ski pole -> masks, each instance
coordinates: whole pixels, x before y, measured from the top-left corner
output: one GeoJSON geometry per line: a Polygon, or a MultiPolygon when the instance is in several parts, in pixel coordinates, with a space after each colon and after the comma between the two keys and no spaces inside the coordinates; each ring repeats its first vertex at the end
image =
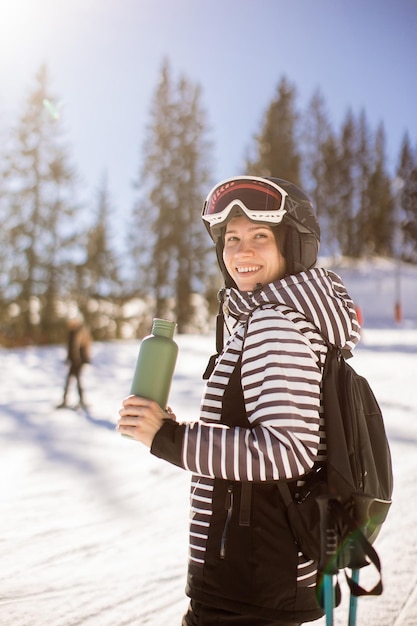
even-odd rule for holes
{"type": "MultiPolygon", "coordinates": [[[[353,595],[352,590],[350,594],[349,609],[349,613],[348,626],[356,626],[357,606],[357,600],[358,600],[357,596],[353,595]]],[[[358,584],[359,580],[359,569],[353,567],[351,577],[352,581],[358,584]]]]}
{"type": "Polygon", "coordinates": [[[333,626],[333,610],[335,602],[334,601],[333,576],[329,574],[324,574],[323,579],[324,605],[325,614],[326,618],[326,626],[333,626]]]}

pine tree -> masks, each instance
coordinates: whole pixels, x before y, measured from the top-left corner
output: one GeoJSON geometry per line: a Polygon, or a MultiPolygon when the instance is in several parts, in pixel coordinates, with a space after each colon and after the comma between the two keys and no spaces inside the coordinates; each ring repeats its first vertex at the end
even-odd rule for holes
{"type": "Polygon", "coordinates": [[[323,182],[325,166],[323,158],[324,147],[327,143],[331,134],[331,129],[327,113],[323,96],[319,88],[317,89],[310,101],[303,117],[303,137],[302,135],[304,172],[303,178],[305,187],[314,203],[318,217],[321,218],[326,211],[326,197],[323,193],[323,182]]]}
{"type": "Polygon", "coordinates": [[[83,244],[84,260],[76,266],[77,281],[76,288],[71,295],[71,300],[76,302],[78,307],[82,312],[94,338],[103,340],[117,335],[118,304],[123,297],[120,281],[120,270],[116,253],[112,246],[112,236],[111,217],[112,209],[108,187],[107,176],[104,175],[97,192],[97,203],[93,216],[93,222],[86,232],[83,238],[83,244]]]}
{"type": "Polygon", "coordinates": [[[357,207],[355,201],[355,177],[356,155],[356,124],[351,110],[348,110],[341,130],[340,147],[339,172],[339,202],[338,207],[339,219],[338,221],[339,225],[338,238],[342,254],[348,256],[358,256],[357,245],[357,234],[356,221],[357,207]]]}
{"type": "Polygon", "coordinates": [[[206,117],[201,105],[201,92],[199,86],[192,85],[185,78],[181,78],[178,85],[178,127],[180,148],[177,153],[175,165],[178,172],[176,183],[177,210],[179,219],[176,225],[177,272],[176,279],[176,308],[178,328],[180,332],[189,329],[192,311],[190,304],[190,297],[193,291],[201,291],[209,285],[208,280],[212,272],[207,263],[210,254],[204,253],[210,243],[200,217],[200,212],[210,176],[206,156],[210,150],[209,144],[205,137],[206,129],[206,117]]]}
{"type": "Polygon", "coordinates": [[[321,249],[331,250],[333,235],[331,231],[333,225],[332,220],[334,212],[334,192],[333,181],[329,173],[334,167],[334,161],[327,161],[332,143],[332,133],[322,93],[318,88],[310,101],[303,117],[303,132],[302,136],[303,156],[303,178],[305,189],[314,204],[321,228],[321,249]]]}
{"type": "Polygon", "coordinates": [[[375,140],[375,164],[369,176],[368,188],[366,192],[366,218],[362,221],[361,228],[362,239],[367,248],[367,252],[382,256],[390,256],[393,252],[393,235],[395,231],[395,206],[391,191],[391,181],[386,170],[385,141],[385,132],[382,122],[378,128],[375,140]]]}
{"type": "Polygon", "coordinates": [[[63,285],[62,277],[71,262],[71,254],[76,244],[76,236],[74,230],[74,216],[78,207],[74,201],[75,172],[69,163],[67,151],[60,134],[60,113],[55,98],[51,96],[47,70],[44,65],[37,74],[35,87],[29,94],[19,125],[13,134],[7,172],[8,190],[8,250],[13,251],[10,272],[10,283],[8,292],[20,309],[16,333],[31,339],[46,341],[55,339],[56,302],[63,285]]]}
{"type": "Polygon", "coordinates": [[[169,278],[170,260],[170,252],[173,245],[172,236],[175,226],[175,200],[172,195],[172,188],[174,173],[172,166],[172,156],[177,148],[175,144],[175,130],[173,122],[174,113],[172,80],[168,63],[164,63],[159,82],[151,106],[151,115],[143,150],[143,163],[138,182],[139,198],[134,208],[132,224],[130,228],[129,240],[134,266],[134,282],[137,287],[136,293],[142,295],[149,291],[153,292],[156,302],[156,314],[160,317],[167,297],[165,282],[169,278]]]}
{"type": "Polygon", "coordinates": [[[77,287],[78,294],[82,294],[84,302],[91,298],[105,298],[116,296],[119,290],[119,268],[115,253],[111,245],[111,204],[106,176],[104,176],[97,193],[97,203],[94,222],[87,232],[86,241],[86,261],[77,267],[79,280],[77,287]]]}
{"type": "Polygon", "coordinates": [[[191,311],[190,299],[193,290],[202,290],[207,266],[207,236],[201,222],[200,211],[210,178],[208,164],[211,146],[206,138],[207,128],[199,87],[182,78],[176,84],[172,79],[168,62],[164,61],[160,78],[151,107],[151,118],[144,147],[144,158],[138,185],[140,197],[133,211],[131,231],[134,235],[131,239],[132,256],[137,270],[135,281],[141,287],[141,291],[150,293],[155,299],[155,315],[159,317],[169,315],[169,300],[173,299],[179,332],[184,332],[189,326],[191,311]]]}
{"type": "Polygon", "coordinates": [[[374,247],[372,243],[372,232],[373,224],[372,211],[375,198],[371,201],[369,195],[370,175],[375,166],[375,156],[370,148],[371,140],[371,133],[369,129],[365,111],[363,109],[360,114],[357,129],[357,133],[355,191],[357,205],[356,220],[356,248],[355,252],[358,257],[364,254],[369,254],[374,247]]]}
{"type": "Polygon", "coordinates": [[[301,156],[298,150],[298,125],[299,115],[295,107],[296,92],[295,87],[283,76],[278,86],[276,96],[268,107],[260,134],[255,139],[255,155],[253,159],[247,158],[246,163],[247,172],[254,175],[278,177],[300,185],[301,169],[301,156]]]}
{"type": "MultiPolygon", "coordinates": [[[[321,239],[324,244],[324,252],[334,256],[340,252],[341,246],[341,238],[340,234],[344,228],[344,220],[342,212],[340,210],[340,195],[342,174],[341,159],[341,147],[335,135],[331,134],[323,145],[322,149],[323,155],[323,163],[324,169],[323,174],[321,191],[322,195],[325,199],[325,210],[324,229],[321,225],[322,231],[321,239]]],[[[323,221],[323,217],[320,221],[322,226],[323,221]]]]}
{"type": "Polygon", "coordinates": [[[402,234],[401,241],[401,257],[406,261],[417,263],[417,151],[412,150],[408,133],[407,132],[404,136],[401,148],[399,165],[397,169],[396,188],[396,193],[399,200],[398,205],[398,214],[397,222],[402,234]]]}

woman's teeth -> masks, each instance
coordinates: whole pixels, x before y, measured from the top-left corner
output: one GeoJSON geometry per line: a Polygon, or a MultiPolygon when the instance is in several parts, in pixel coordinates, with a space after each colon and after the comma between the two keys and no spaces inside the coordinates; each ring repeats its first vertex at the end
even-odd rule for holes
{"type": "Polygon", "coordinates": [[[236,268],[238,273],[245,273],[257,271],[260,269],[260,266],[250,266],[246,267],[240,267],[236,268]]]}

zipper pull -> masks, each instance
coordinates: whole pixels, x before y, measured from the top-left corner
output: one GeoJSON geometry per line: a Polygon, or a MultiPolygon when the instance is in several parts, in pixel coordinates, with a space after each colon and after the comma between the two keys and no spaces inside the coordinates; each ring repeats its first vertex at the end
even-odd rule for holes
{"type": "Polygon", "coordinates": [[[233,504],[233,489],[232,485],[228,485],[225,501],[225,510],[229,512],[232,508],[233,504]]]}
{"type": "Polygon", "coordinates": [[[227,515],[221,539],[220,554],[220,558],[223,559],[225,558],[226,545],[227,533],[230,522],[232,516],[233,508],[233,486],[229,484],[227,490],[225,501],[225,510],[227,511],[227,515]]]}

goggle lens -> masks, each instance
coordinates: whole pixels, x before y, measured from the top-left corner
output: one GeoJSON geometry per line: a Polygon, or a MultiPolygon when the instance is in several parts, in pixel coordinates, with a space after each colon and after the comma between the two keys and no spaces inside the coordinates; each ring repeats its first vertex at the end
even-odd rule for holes
{"type": "Polygon", "coordinates": [[[278,192],[255,183],[229,183],[231,184],[216,189],[211,196],[206,209],[205,215],[211,215],[222,212],[233,200],[239,200],[252,210],[257,211],[272,211],[280,209],[282,202],[282,197],[278,192]]]}

